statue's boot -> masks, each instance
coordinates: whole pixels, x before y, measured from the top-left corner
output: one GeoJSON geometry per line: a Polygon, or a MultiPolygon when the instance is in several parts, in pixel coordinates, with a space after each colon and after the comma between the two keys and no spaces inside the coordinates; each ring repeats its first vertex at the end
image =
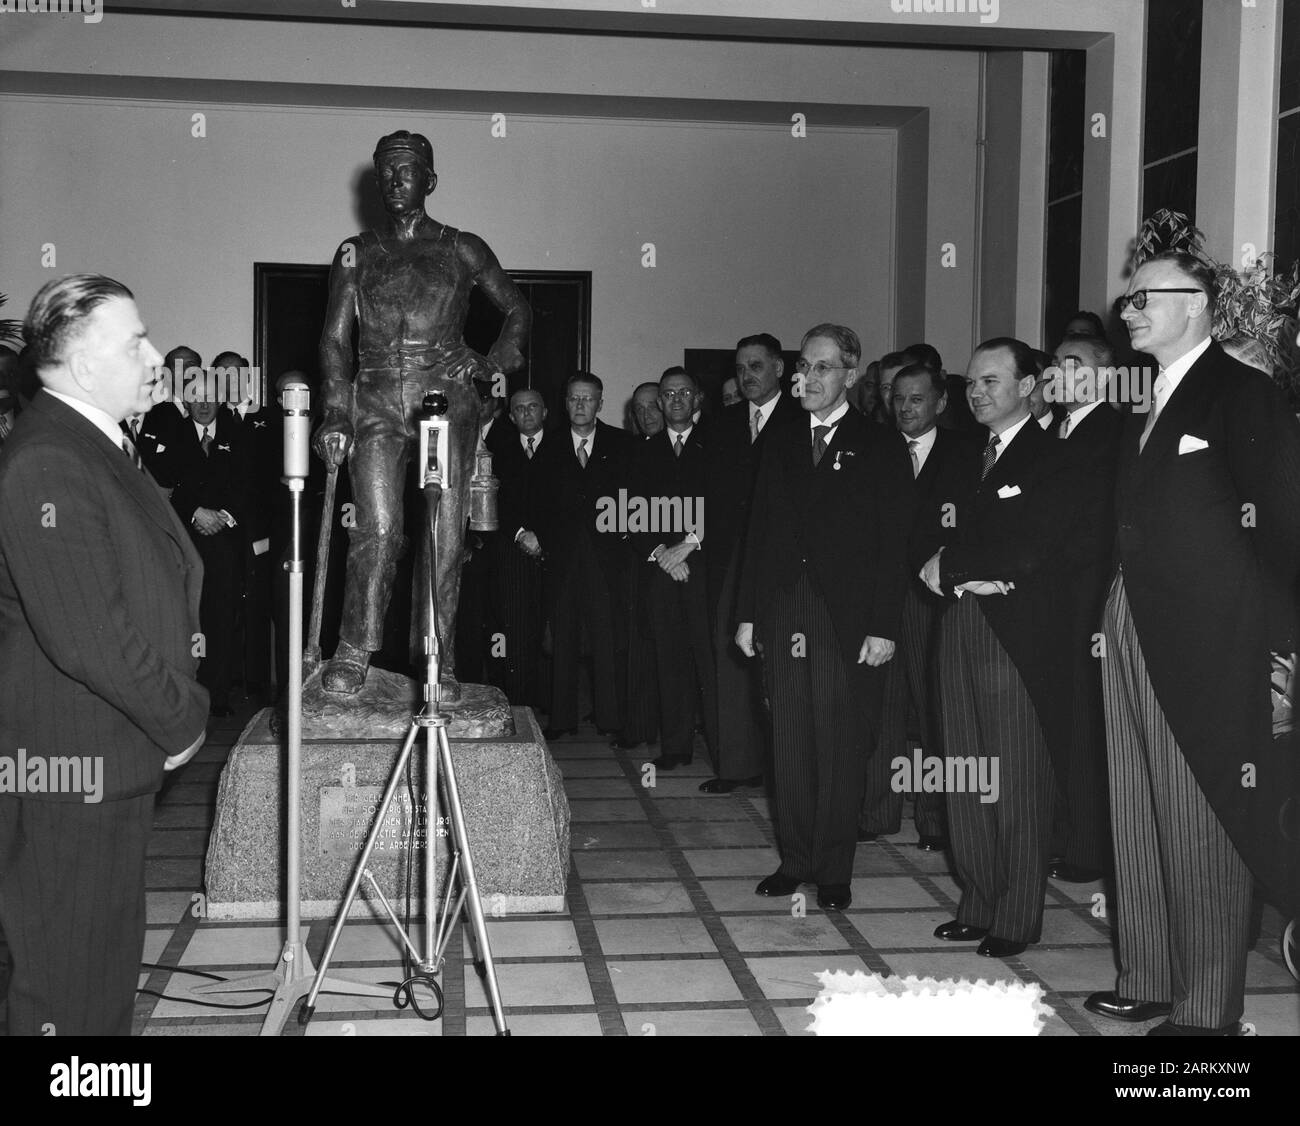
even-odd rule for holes
{"type": "Polygon", "coordinates": [[[445,674],[440,677],[440,695],[442,703],[451,704],[459,702],[461,698],[461,685],[453,675],[445,674]]]}
{"type": "Polygon", "coordinates": [[[321,683],[324,690],[333,693],[347,695],[356,695],[364,685],[371,654],[367,651],[359,649],[345,641],[340,640],[334,656],[326,665],[322,673],[321,683]]]}

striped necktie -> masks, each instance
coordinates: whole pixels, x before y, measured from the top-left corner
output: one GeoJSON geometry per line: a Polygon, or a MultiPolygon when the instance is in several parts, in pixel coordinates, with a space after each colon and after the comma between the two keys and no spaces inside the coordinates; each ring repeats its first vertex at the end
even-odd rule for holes
{"type": "Polygon", "coordinates": [[[1000,437],[992,434],[984,450],[981,477],[981,481],[987,478],[996,463],[996,450],[1000,443],[1000,437]]]}
{"type": "Polygon", "coordinates": [[[677,433],[674,444],[674,452],[676,457],[680,458],[684,445],[682,433],[677,433]]]}
{"type": "Polygon", "coordinates": [[[533,458],[535,451],[534,445],[535,441],[535,437],[526,437],[526,455],[529,460],[533,458]]]}
{"type": "Polygon", "coordinates": [[[578,447],[577,456],[580,466],[585,469],[588,463],[588,454],[587,447],[589,439],[585,437],[580,440],[579,449],[578,447]]]}

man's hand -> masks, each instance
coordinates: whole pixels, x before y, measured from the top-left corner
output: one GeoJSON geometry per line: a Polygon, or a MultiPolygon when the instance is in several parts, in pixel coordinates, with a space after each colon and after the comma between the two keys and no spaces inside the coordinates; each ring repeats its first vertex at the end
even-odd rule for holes
{"type": "Polygon", "coordinates": [[[736,644],[745,656],[751,658],[762,653],[762,646],[754,640],[754,627],[752,622],[743,622],[739,624],[734,640],[736,644]]]}
{"type": "Polygon", "coordinates": [[[313,437],[312,446],[314,451],[325,463],[327,467],[337,468],[342,464],[354,438],[354,430],[351,422],[345,417],[327,417],[313,437]]]}
{"type": "Polygon", "coordinates": [[[941,596],[943,594],[940,577],[940,557],[944,548],[941,547],[924,565],[918,576],[925,586],[935,594],[941,596]]]}
{"type": "Polygon", "coordinates": [[[878,667],[886,663],[893,657],[895,650],[895,643],[891,640],[868,636],[864,641],[861,647],[857,663],[866,664],[871,667],[878,667]]]}
{"type": "Polygon", "coordinates": [[[190,746],[181,752],[166,758],[164,764],[164,771],[169,772],[186,763],[202,748],[206,738],[206,729],[198,737],[190,746]]]}
{"type": "Polygon", "coordinates": [[[201,535],[212,535],[224,530],[227,526],[219,511],[204,507],[197,507],[191,520],[201,535]]]}
{"type": "Polygon", "coordinates": [[[525,529],[515,542],[524,553],[533,557],[538,557],[542,553],[539,541],[535,532],[525,529]]]}
{"type": "Polygon", "coordinates": [[[499,369],[493,367],[487,358],[467,346],[452,349],[446,363],[446,377],[467,382],[475,380],[491,384],[499,369]]]}

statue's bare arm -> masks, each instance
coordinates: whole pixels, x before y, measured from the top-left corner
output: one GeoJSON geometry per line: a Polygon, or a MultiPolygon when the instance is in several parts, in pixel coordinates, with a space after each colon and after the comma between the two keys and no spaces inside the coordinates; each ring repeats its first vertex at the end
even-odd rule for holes
{"type": "Polygon", "coordinates": [[[353,374],[351,370],[351,356],[356,310],[356,265],[360,249],[353,240],[347,240],[338,248],[331,266],[326,314],[319,350],[322,379],[322,422],[314,438],[314,450],[329,464],[340,465],[353,438],[353,374]]]}
{"type": "Polygon", "coordinates": [[[486,358],[490,368],[488,378],[497,373],[510,374],[524,366],[523,351],[527,344],[531,328],[531,310],[522,293],[499,263],[494,254],[482,239],[470,234],[462,234],[461,253],[478,285],[504,317],[504,323],[497,339],[486,358]]]}

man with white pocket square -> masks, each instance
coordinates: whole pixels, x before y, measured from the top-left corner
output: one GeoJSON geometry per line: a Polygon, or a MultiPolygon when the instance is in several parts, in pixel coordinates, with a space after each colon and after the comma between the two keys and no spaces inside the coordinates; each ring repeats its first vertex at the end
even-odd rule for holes
{"type": "Polygon", "coordinates": [[[1283,914],[1300,914],[1300,852],[1295,837],[1295,764],[1288,761],[1289,742],[1271,740],[1270,651],[1293,652],[1294,585],[1300,553],[1300,428],[1271,379],[1229,357],[1210,337],[1217,286],[1213,271],[1197,258],[1171,253],[1152,258],[1138,268],[1118,306],[1135,348],[1160,364],[1149,408],[1130,415],[1121,441],[1116,488],[1116,569],[1105,607],[1103,676],[1115,859],[1120,971],[1115,990],[1092,994],[1084,1006],[1096,1014],[1131,1023],[1166,1016],[1149,1035],[1236,1035],[1243,1012],[1253,872],[1283,914]]]}
{"type": "Polygon", "coordinates": [[[1054,776],[1049,749],[1070,736],[1062,612],[1057,604],[1061,577],[1066,574],[1067,472],[1064,444],[1035,424],[1029,405],[1039,369],[1031,348],[1019,340],[997,337],[977,347],[967,370],[967,397],[976,421],[987,428],[983,458],[955,505],[956,539],[931,555],[920,576],[932,592],[959,600],[943,618],[940,642],[940,680],[947,765],[970,763],[977,768],[960,772],[967,785],[949,785],[946,794],[953,859],[962,893],[956,919],[937,928],[934,936],[949,942],[979,941],[978,954],[991,957],[1016,957],[1040,937],[1050,837],[1054,776]]]}

